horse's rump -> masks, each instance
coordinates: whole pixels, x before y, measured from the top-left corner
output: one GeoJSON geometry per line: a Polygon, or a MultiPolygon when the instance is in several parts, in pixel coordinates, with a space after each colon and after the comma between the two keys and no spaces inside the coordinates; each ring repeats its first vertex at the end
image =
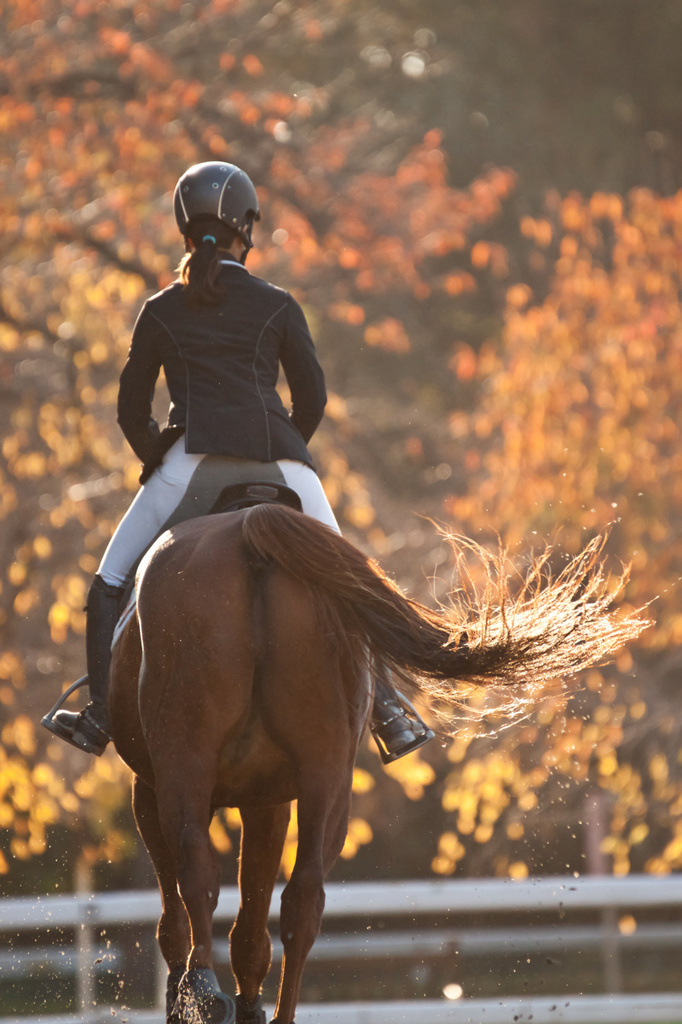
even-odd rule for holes
{"type": "MultiPolygon", "coordinates": [[[[242,532],[246,511],[187,521],[160,539],[144,560],[139,570],[137,616],[125,629],[119,647],[130,663],[125,672],[114,671],[114,707],[123,701],[129,713],[137,697],[139,736],[121,736],[114,713],[115,740],[122,756],[129,761],[132,746],[138,754],[133,769],[139,771],[147,753],[152,765],[168,761],[169,737],[173,738],[172,760],[181,765],[198,745],[217,751],[215,803],[235,805],[244,800],[295,799],[292,770],[298,746],[315,747],[323,760],[343,750],[343,761],[354,755],[369,708],[369,686],[363,671],[365,650],[359,637],[346,636],[336,605],[244,542],[242,532]],[[135,638],[130,632],[139,632],[135,667],[135,638]]],[[[305,523],[313,522],[293,511],[305,523]]]]}

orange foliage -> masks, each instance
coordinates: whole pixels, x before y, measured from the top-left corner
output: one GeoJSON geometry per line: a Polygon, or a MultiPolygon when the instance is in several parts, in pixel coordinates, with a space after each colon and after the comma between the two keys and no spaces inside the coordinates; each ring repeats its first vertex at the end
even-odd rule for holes
{"type": "Polygon", "coordinates": [[[630,591],[633,601],[649,600],[663,589],[659,629],[648,638],[657,646],[680,640],[673,587],[680,574],[679,481],[682,477],[682,395],[681,258],[679,242],[682,219],[682,194],[666,200],[640,189],[629,196],[626,207],[617,197],[599,196],[585,202],[579,196],[567,196],[557,212],[556,233],[561,234],[550,292],[542,304],[533,304],[530,290],[520,283],[508,290],[504,332],[498,357],[479,371],[488,383],[485,399],[470,419],[468,431],[477,449],[483,437],[489,438],[481,467],[492,487],[478,490],[475,481],[465,499],[450,503],[453,514],[518,539],[537,530],[544,534],[557,522],[564,524],[564,544],[576,551],[583,536],[611,520],[618,521],[613,540],[623,558],[648,571],[636,573],[630,591]]]}
{"type": "Polygon", "coordinates": [[[410,342],[401,322],[395,318],[389,317],[381,321],[371,324],[365,329],[364,336],[369,345],[380,347],[388,351],[403,353],[410,351],[410,342]]]}
{"type": "MultiPolygon", "coordinates": [[[[682,197],[661,198],[641,189],[630,195],[552,196],[542,216],[522,218],[519,236],[531,254],[532,281],[514,278],[508,245],[488,237],[517,181],[509,168],[490,168],[466,189],[451,186],[442,132],[419,133],[397,118],[383,130],[373,107],[336,109],[338,85],[286,84],[255,28],[246,54],[237,46],[243,6],[235,0],[213,0],[186,23],[178,18],[179,4],[150,0],[135,5],[11,0],[3,17],[9,40],[0,126],[10,154],[0,168],[3,260],[0,270],[0,380],[10,396],[1,413],[0,516],[6,541],[0,572],[0,708],[4,723],[0,753],[0,826],[13,834],[9,860],[41,852],[49,825],[101,796],[90,825],[107,827],[126,794],[112,754],[68,788],[53,744],[48,755],[25,709],[48,705],[81,661],[84,597],[88,578],[136,486],[139,468],[115,430],[116,383],[135,316],[146,294],[170,281],[181,253],[170,202],[175,180],[188,164],[212,156],[240,162],[255,176],[264,211],[249,267],[294,289],[327,353],[343,366],[347,336],[368,361],[394,359],[399,372],[375,382],[376,425],[368,414],[363,437],[341,397],[330,396],[334,435],[322,429],[315,452],[325,488],[345,530],[386,556],[418,587],[426,532],[404,526],[410,516],[381,479],[367,481],[355,465],[364,441],[385,453],[387,478],[409,474],[426,493],[421,510],[438,517],[444,506],[462,533],[501,532],[512,542],[562,529],[561,544],[572,552],[613,519],[611,550],[634,565],[628,598],[637,605],[659,593],[657,625],[645,641],[653,648],[682,642],[676,586],[681,572],[682,423],[682,197]],[[483,346],[456,319],[483,279],[502,303],[503,330],[483,346]],[[202,61],[175,59],[179,40],[205,30],[202,61]],[[431,382],[404,380],[403,367],[435,366],[431,382]],[[534,297],[538,268],[545,268],[547,297],[534,297]],[[479,383],[478,405],[471,410],[464,401],[479,383]]],[[[623,701],[600,672],[587,685],[597,704],[571,719],[557,696],[516,739],[481,751],[465,727],[453,744],[442,798],[448,823],[434,850],[433,871],[450,874],[500,831],[511,846],[495,869],[521,878],[527,867],[513,844],[524,840],[523,818],[551,797],[553,780],[595,780],[612,801],[610,856],[621,872],[646,845],[647,800],[680,817],[682,794],[673,759],[657,750],[646,765],[631,766],[620,754],[625,728],[647,729],[647,707],[635,685],[623,701]]],[[[307,47],[323,45],[328,23],[305,10],[290,19],[288,42],[307,47]]],[[[394,779],[416,800],[435,779],[429,766],[416,756],[393,768],[394,779]]],[[[645,861],[648,870],[669,871],[682,865],[682,842],[672,826],[645,861]]],[[[372,832],[356,818],[344,855],[352,855],[372,832]]],[[[216,842],[229,846],[224,829],[215,826],[216,842]]]]}

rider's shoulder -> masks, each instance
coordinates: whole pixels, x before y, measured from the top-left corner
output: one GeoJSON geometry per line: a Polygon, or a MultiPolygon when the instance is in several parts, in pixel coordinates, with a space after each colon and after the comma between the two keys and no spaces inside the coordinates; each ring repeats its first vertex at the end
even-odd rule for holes
{"type": "Polygon", "coordinates": [[[284,301],[291,297],[285,289],[265,279],[251,273],[248,273],[248,279],[252,288],[282,299],[284,301]]]}
{"type": "Polygon", "coordinates": [[[145,307],[153,308],[169,301],[173,301],[181,295],[184,287],[181,281],[176,280],[147,298],[144,304],[145,307]]]}

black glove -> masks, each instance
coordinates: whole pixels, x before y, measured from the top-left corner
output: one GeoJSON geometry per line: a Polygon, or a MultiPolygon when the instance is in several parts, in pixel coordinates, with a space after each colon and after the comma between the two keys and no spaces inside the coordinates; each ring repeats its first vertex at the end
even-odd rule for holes
{"type": "Polygon", "coordinates": [[[143,465],[139,480],[140,485],[146,483],[156,469],[162,464],[164,456],[177,440],[180,437],[185,433],[185,429],[184,425],[178,425],[176,426],[166,426],[160,433],[154,444],[152,453],[143,465]]]}

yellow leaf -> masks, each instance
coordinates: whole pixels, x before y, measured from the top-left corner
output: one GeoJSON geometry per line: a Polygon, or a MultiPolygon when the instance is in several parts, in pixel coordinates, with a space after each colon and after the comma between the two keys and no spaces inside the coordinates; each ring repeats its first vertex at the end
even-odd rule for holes
{"type": "Polygon", "coordinates": [[[355,767],[353,771],[353,781],[352,788],[354,793],[366,793],[372,790],[375,785],[375,781],[372,775],[368,772],[362,769],[355,767]]]}
{"type": "Polygon", "coordinates": [[[33,548],[37,557],[42,560],[49,558],[52,553],[52,545],[49,539],[45,536],[39,535],[33,540],[33,548]]]}
{"type": "Polygon", "coordinates": [[[14,586],[21,586],[25,581],[27,574],[27,570],[25,565],[14,561],[10,566],[7,573],[9,581],[14,586]]]}

